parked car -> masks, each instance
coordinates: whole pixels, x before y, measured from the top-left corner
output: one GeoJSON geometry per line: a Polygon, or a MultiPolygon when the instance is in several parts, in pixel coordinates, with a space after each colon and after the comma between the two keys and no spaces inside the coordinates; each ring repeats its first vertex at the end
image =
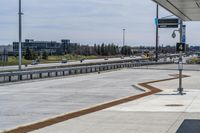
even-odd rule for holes
{"type": "Polygon", "coordinates": [[[38,65],[38,61],[36,60],[32,60],[31,66],[32,65],[38,65]]]}
{"type": "Polygon", "coordinates": [[[67,59],[62,59],[61,62],[62,63],[64,64],[68,62],[67,59]]]}
{"type": "Polygon", "coordinates": [[[83,58],[84,59],[80,59],[81,64],[85,59],[83,58]]]}

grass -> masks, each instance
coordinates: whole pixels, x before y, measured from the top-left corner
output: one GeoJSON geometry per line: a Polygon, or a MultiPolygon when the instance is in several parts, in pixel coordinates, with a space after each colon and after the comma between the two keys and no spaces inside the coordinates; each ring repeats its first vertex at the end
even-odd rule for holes
{"type": "MultiPolygon", "coordinates": [[[[17,58],[13,56],[9,56],[8,58],[8,62],[2,63],[4,62],[0,62],[0,66],[6,66],[17,65],[18,63],[18,58],[17,58]]],[[[23,65],[27,64],[31,64],[32,61],[28,60],[22,59],[22,63],[23,65]]]]}
{"type": "Polygon", "coordinates": [[[194,57],[196,58],[192,58],[190,61],[190,64],[195,64],[200,63],[200,57],[194,57]]]}
{"type": "MultiPolygon", "coordinates": [[[[96,59],[100,57],[94,56],[90,56],[74,55],[65,55],[63,56],[48,56],[48,59],[47,60],[41,59],[41,56],[39,59],[41,64],[42,63],[53,63],[60,62],[62,59],[66,59],[70,61],[76,61],[84,58],[85,59],[96,59]]],[[[0,66],[5,66],[18,65],[18,58],[13,56],[9,56],[8,59],[8,63],[7,61],[4,65],[3,62],[0,62],[0,66]]],[[[29,64],[33,63],[32,62],[32,60],[25,60],[23,57],[22,64],[22,65],[29,64]]]]}
{"type": "Polygon", "coordinates": [[[41,60],[41,62],[46,62],[47,63],[54,62],[58,62],[62,60],[62,59],[66,59],[70,61],[76,61],[84,58],[85,59],[97,59],[97,56],[89,56],[75,55],[71,55],[67,54],[69,55],[59,56],[48,56],[48,60],[41,60]]]}

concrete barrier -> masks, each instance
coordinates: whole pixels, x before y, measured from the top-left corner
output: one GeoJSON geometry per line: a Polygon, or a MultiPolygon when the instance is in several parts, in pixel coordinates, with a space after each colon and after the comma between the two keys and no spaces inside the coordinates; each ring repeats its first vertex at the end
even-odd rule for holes
{"type": "Polygon", "coordinates": [[[124,63],[106,64],[101,65],[85,66],[76,67],[64,68],[51,69],[43,70],[22,71],[10,72],[4,72],[0,73],[0,83],[15,82],[25,80],[31,80],[35,79],[48,78],[61,76],[65,76],[78,74],[91,73],[103,71],[118,69],[125,68],[138,67],[148,65],[152,65],[167,64],[171,64],[174,62],[140,62],[142,63],[136,62],[126,62],[128,63],[124,63]]]}

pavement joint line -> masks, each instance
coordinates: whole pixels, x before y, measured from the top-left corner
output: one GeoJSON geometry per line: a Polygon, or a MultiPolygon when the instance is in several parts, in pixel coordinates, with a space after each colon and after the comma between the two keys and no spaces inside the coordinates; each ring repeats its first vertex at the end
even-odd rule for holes
{"type": "MultiPolygon", "coordinates": [[[[167,68],[152,68],[148,67],[148,68],[139,67],[135,67],[131,69],[142,69],[155,70],[161,70],[165,71],[166,70],[177,71],[179,69],[177,68],[178,69],[173,68],[175,69],[171,68],[173,69],[167,68]]],[[[200,71],[199,69],[182,69],[185,71],[198,71],[196,72],[200,71]]]]}
{"type": "MultiPolygon", "coordinates": [[[[63,122],[68,120],[86,115],[92,113],[106,109],[111,107],[125,103],[132,101],[148,96],[161,92],[162,92],[162,90],[157,88],[150,85],[148,84],[154,83],[178,79],[178,76],[176,75],[170,75],[174,77],[170,78],[153,81],[151,81],[137,84],[139,85],[141,89],[146,88],[144,93],[127,97],[122,98],[105,103],[93,106],[88,108],[73,112],[64,114],[50,118],[46,120],[41,121],[30,124],[20,126],[16,127],[16,128],[1,132],[2,133],[25,133],[33,131],[47,127],[58,123],[63,122]]],[[[183,75],[183,78],[189,77],[191,76],[185,75],[183,75]]]]}
{"type": "Polygon", "coordinates": [[[186,107],[185,110],[181,112],[173,123],[171,124],[166,133],[169,133],[170,129],[178,122],[181,117],[182,116],[183,116],[187,109],[191,106],[194,101],[198,96],[199,95],[195,96],[191,102],[190,102],[189,106],[186,107]]]}

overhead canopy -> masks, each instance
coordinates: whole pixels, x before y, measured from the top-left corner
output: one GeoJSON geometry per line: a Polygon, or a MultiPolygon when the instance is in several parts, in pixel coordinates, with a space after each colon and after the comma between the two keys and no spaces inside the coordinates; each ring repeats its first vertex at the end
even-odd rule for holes
{"type": "Polygon", "coordinates": [[[200,0],[152,0],[157,3],[161,6],[175,15],[185,21],[200,21],[200,0]]]}

